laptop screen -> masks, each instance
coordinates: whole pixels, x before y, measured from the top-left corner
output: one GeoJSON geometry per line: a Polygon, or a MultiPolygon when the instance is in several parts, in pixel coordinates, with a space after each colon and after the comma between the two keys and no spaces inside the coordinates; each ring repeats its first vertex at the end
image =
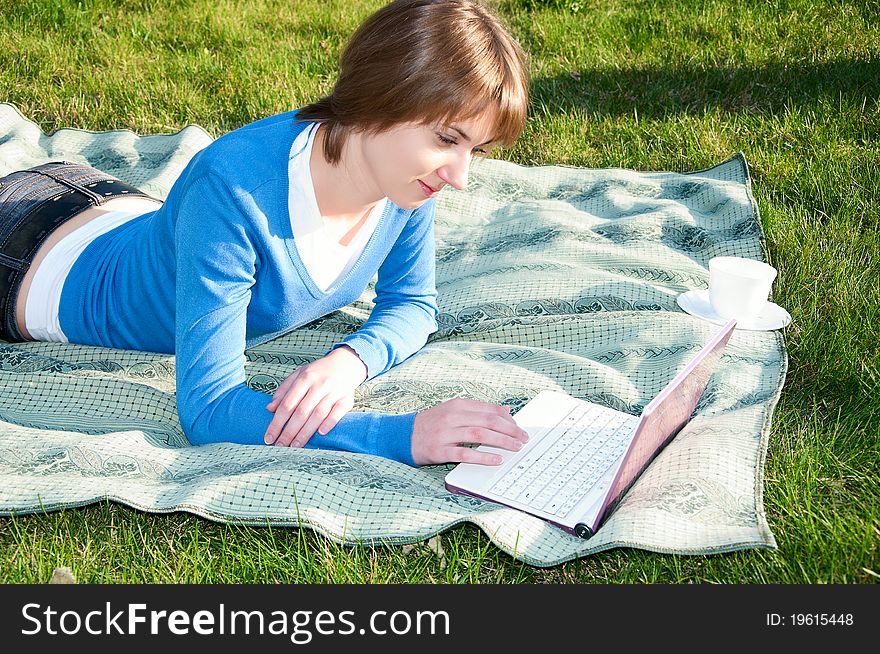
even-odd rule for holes
{"type": "Polygon", "coordinates": [[[678,432],[687,422],[701,397],[736,324],[732,319],[643,410],[640,421],[623,461],[607,495],[602,509],[597,515],[594,531],[619,500],[658,453],[678,432]]]}

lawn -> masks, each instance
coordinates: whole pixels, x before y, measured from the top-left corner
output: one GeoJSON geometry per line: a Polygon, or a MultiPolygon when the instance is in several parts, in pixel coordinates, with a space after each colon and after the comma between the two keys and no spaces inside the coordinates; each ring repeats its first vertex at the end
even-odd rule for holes
{"type": "MultiPolygon", "coordinates": [[[[748,160],[772,263],[780,271],[773,298],[794,317],[784,334],[789,354],[788,378],[773,419],[763,501],[779,550],[685,557],[620,548],[544,570],[525,566],[494,547],[478,528],[465,524],[442,534],[436,547],[342,547],[309,530],[254,528],[213,523],[188,514],[148,515],[111,502],[52,513],[0,519],[0,582],[47,582],[58,565],[70,567],[79,582],[490,583],[876,583],[880,577],[880,355],[880,2],[722,1],[656,3],[634,0],[497,0],[490,3],[531,57],[532,97],[526,133],[514,147],[495,155],[519,163],[682,171],[703,169],[741,150],[748,160]]],[[[330,90],[344,40],[382,1],[292,0],[0,0],[0,101],[12,102],[47,132],[64,127],[98,130],[127,128],[143,134],[176,131],[192,122],[216,136],[261,117],[302,106],[330,90]]]]}

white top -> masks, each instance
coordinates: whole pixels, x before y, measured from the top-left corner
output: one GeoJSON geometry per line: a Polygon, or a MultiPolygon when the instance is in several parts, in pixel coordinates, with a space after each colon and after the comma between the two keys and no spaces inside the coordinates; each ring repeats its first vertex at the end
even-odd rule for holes
{"type": "MultiPolygon", "coordinates": [[[[288,205],[295,245],[308,272],[319,289],[324,292],[347,275],[366,245],[384,211],[387,199],[383,198],[371,211],[369,216],[349,245],[339,245],[338,238],[323,221],[317,203],[309,164],[313,141],[319,124],[315,123],[300,133],[291,148],[288,171],[289,186],[288,205]]],[[[145,199],[129,198],[125,210],[109,212],[94,219],[63,238],[47,254],[37,269],[28,293],[25,312],[25,324],[32,338],[42,341],[68,342],[67,338],[61,329],[58,314],[63,285],[78,257],[93,240],[128,221],[156,209],[156,202],[145,199]]]]}
{"type": "Polygon", "coordinates": [[[289,192],[288,206],[292,229],[297,250],[310,276],[321,291],[325,292],[338,281],[342,281],[356,262],[373,232],[385,208],[387,198],[383,198],[371,211],[368,218],[348,245],[340,245],[338,238],[323,220],[317,202],[309,163],[318,123],[314,123],[299,134],[292,145],[288,171],[290,189],[300,189],[297,193],[289,192]]]}
{"type": "Polygon", "coordinates": [[[158,205],[155,201],[134,197],[127,200],[127,210],[111,211],[97,217],[72,232],[59,241],[47,254],[37,269],[28,292],[25,310],[25,322],[27,330],[33,339],[42,341],[69,342],[61,329],[58,315],[62,289],[67,276],[79,256],[93,240],[122,224],[145,213],[156,210],[158,205]]]}

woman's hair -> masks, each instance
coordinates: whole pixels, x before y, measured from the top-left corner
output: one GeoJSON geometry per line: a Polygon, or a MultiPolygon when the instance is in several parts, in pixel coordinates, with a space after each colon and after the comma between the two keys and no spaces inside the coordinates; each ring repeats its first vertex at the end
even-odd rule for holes
{"type": "Polygon", "coordinates": [[[353,34],[341,57],[339,76],[331,94],[299,110],[296,119],[320,122],[326,125],[323,144],[326,161],[338,165],[347,136],[355,130],[377,134],[404,123],[445,125],[457,120],[472,120],[491,110],[497,110],[493,144],[512,145],[524,129],[528,102],[528,67],[525,53],[492,12],[471,0],[395,0],[370,16],[353,34]]]}

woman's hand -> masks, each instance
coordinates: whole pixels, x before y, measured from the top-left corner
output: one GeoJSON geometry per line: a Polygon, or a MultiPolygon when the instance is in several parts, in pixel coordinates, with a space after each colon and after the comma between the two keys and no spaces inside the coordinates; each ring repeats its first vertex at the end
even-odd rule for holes
{"type": "Polygon", "coordinates": [[[333,429],[338,421],[354,406],[354,390],[367,378],[367,368],[352,348],[343,345],[320,359],[299,368],[281,383],[266,408],[275,413],[264,437],[264,443],[280,446],[303,447],[316,431],[323,435],[333,429]]]}
{"type": "Polygon", "coordinates": [[[504,462],[501,456],[462,446],[462,444],[481,444],[517,452],[528,439],[527,433],[516,424],[509,412],[509,408],[478,401],[456,398],[419,413],[414,420],[412,440],[412,453],[414,462],[419,465],[453,462],[465,462],[489,465],[499,465],[504,462]]]}

